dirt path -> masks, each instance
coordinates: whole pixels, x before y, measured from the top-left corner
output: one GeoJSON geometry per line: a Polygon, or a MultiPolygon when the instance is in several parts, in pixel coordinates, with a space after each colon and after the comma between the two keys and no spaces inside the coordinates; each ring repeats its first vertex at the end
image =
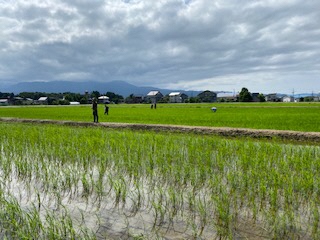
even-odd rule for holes
{"type": "Polygon", "coordinates": [[[49,124],[54,124],[72,126],[94,127],[117,128],[137,130],[160,131],[165,132],[165,131],[185,133],[191,133],[209,135],[217,135],[231,137],[242,137],[263,138],[270,139],[275,138],[285,140],[304,142],[309,142],[317,144],[320,143],[320,132],[302,132],[298,131],[276,130],[264,130],[252,129],[240,128],[218,127],[211,127],[189,126],[174,125],[152,124],[145,124],[123,123],[112,123],[108,122],[98,123],[87,122],[65,121],[49,120],[31,119],[4,118],[0,118],[0,122],[13,122],[26,123],[49,124]]]}

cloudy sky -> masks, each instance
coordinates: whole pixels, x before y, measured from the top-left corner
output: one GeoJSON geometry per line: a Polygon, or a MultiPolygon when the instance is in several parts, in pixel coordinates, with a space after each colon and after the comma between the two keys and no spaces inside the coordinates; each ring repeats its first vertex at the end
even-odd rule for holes
{"type": "Polygon", "coordinates": [[[80,81],[104,81],[123,80],[138,86],[151,86],[165,88],[191,90],[211,90],[240,91],[242,87],[247,87],[252,92],[286,92],[320,92],[320,0],[314,0],[131,0],[0,0],[0,86],[21,81],[48,81],[57,80],[80,81]]]}

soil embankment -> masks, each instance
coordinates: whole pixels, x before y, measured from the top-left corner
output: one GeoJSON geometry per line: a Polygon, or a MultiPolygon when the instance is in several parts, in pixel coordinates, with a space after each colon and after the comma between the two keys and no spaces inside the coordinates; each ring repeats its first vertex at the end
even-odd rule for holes
{"type": "Polygon", "coordinates": [[[65,121],[50,120],[30,119],[8,118],[0,118],[0,122],[15,122],[26,123],[49,124],[53,124],[73,126],[94,127],[119,128],[137,130],[162,131],[163,132],[168,131],[172,132],[191,133],[209,135],[218,135],[228,137],[243,137],[260,138],[271,139],[273,138],[291,141],[308,142],[316,143],[320,143],[320,132],[304,132],[298,131],[276,130],[269,130],[251,129],[241,128],[219,127],[190,126],[173,125],[155,124],[146,124],[124,123],[113,123],[109,122],[97,123],[87,122],[65,121]]]}

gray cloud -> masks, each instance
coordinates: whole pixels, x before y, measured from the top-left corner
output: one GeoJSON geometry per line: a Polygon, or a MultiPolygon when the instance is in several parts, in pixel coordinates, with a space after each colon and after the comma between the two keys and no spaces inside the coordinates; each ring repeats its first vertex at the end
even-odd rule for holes
{"type": "Polygon", "coordinates": [[[239,90],[244,86],[253,91],[272,92],[289,91],[293,88],[303,91],[320,91],[319,76],[320,71],[320,29],[317,25],[320,21],[320,2],[316,0],[305,1],[299,0],[254,0],[250,1],[244,0],[167,0],[161,1],[131,0],[107,0],[87,1],[83,0],[65,1],[55,0],[45,1],[1,0],[0,5],[0,80],[11,82],[42,80],[67,80],[71,81],[84,80],[106,81],[117,80],[124,80],[137,85],[149,85],[161,87],[172,87],[199,90],[239,90]]]}

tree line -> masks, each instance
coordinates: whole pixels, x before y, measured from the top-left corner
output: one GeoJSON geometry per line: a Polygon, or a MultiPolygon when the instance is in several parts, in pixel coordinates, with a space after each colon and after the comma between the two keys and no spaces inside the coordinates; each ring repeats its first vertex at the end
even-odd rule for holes
{"type": "MultiPolygon", "coordinates": [[[[102,94],[98,91],[93,91],[90,93],[86,93],[84,94],[68,92],[60,93],[33,92],[22,92],[16,95],[13,93],[4,93],[0,92],[0,98],[7,98],[12,100],[16,97],[19,97],[23,99],[28,99],[37,100],[41,97],[48,96],[48,104],[53,105],[67,105],[71,102],[78,102],[81,104],[87,104],[91,102],[91,99],[100,97],[100,96],[104,95],[109,97],[109,101],[117,104],[122,102],[129,103],[140,103],[144,102],[143,100],[136,102],[134,93],[129,95],[129,96],[125,98],[121,95],[117,94],[113,92],[107,92],[102,94]]],[[[253,100],[251,94],[247,88],[242,88],[237,101],[244,102],[250,102],[253,100]]],[[[206,102],[198,97],[191,97],[185,102],[191,103],[195,103],[206,102]]],[[[158,103],[169,103],[169,95],[165,95],[158,103]]],[[[263,102],[265,101],[265,97],[262,93],[259,97],[260,101],[263,102]]],[[[19,105],[19,100],[15,102],[19,105]]]]}
{"type": "MultiPolygon", "coordinates": [[[[22,92],[16,95],[13,93],[6,93],[0,92],[0,98],[5,98],[13,101],[15,98],[28,99],[37,100],[41,97],[48,97],[48,104],[57,105],[67,105],[71,103],[69,102],[78,102],[81,104],[85,104],[90,103],[91,99],[100,97],[100,96],[104,95],[108,96],[110,101],[116,103],[122,102],[124,98],[120,95],[116,94],[112,92],[106,92],[105,94],[101,94],[101,93],[97,91],[93,91],[90,93],[86,93],[84,94],[68,92],[60,93],[56,93],[34,92],[22,92]]],[[[16,100],[17,104],[19,104],[19,100],[16,100]]]]}

